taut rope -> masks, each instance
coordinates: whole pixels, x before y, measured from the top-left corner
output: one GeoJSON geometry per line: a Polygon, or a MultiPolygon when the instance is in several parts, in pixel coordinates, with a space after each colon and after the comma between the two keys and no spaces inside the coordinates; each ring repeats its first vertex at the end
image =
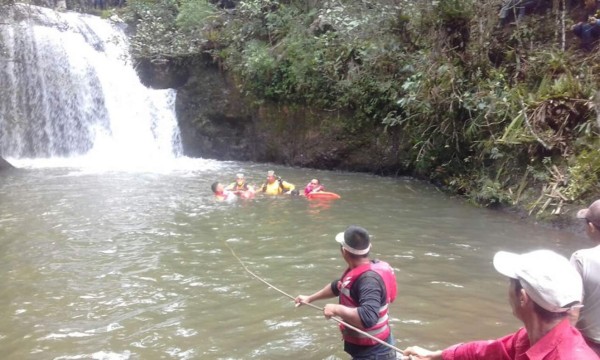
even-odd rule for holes
{"type": "MultiPolygon", "coordinates": [[[[403,355],[403,351],[396,347],[365,332],[364,331],[353,326],[336,317],[331,317],[331,319],[363,335],[368,337],[373,340],[381,344],[390,348],[403,355]]],[[[225,243],[230,250],[232,254],[238,261],[244,269],[248,273],[271,288],[279,292],[289,298],[295,300],[293,296],[276,287],[260,277],[247,268],[247,267],[240,258],[236,255],[234,251],[229,245],[230,244],[225,243]]],[[[324,309],[313,304],[309,303],[302,303],[304,304],[321,311],[325,310],[324,309]]],[[[405,359],[410,359],[410,357],[402,357],[405,359]]]]}

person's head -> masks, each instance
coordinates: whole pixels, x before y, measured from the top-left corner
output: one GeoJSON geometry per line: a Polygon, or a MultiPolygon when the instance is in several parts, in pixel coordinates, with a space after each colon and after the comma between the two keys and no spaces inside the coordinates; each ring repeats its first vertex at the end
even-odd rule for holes
{"type": "Polygon", "coordinates": [[[493,265],[498,272],[510,278],[509,299],[514,315],[523,322],[535,315],[547,323],[567,316],[567,311],[581,303],[583,287],[580,275],[565,257],[549,250],[537,250],[523,254],[518,254],[502,251],[496,253],[493,260],[493,265]]]}
{"type": "Polygon", "coordinates": [[[351,225],[343,232],[336,234],[335,240],[340,244],[342,253],[352,259],[359,259],[368,257],[371,247],[370,237],[366,229],[355,225],[351,225]]]}
{"type": "Polygon", "coordinates": [[[240,173],[236,174],[236,183],[241,185],[242,184],[245,182],[245,178],[243,173],[240,173]]]}
{"type": "Polygon", "coordinates": [[[211,184],[211,190],[216,194],[222,193],[224,189],[223,185],[218,182],[215,182],[211,184]]]}
{"type": "Polygon", "coordinates": [[[273,170],[269,170],[267,173],[267,181],[268,183],[272,183],[276,180],[276,176],[273,170]]]}
{"type": "Polygon", "coordinates": [[[316,187],[320,185],[320,180],[315,178],[311,180],[309,184],[310,184],[311,187],[316,187]]]}
{"type": "Polygon", "coordinates": [[[600,241],[600,200],[596,200],[587,208],[579,210],[577,214],[577,218],[585,220],[586,226],[586,231],[589,237],[600,241]]]}

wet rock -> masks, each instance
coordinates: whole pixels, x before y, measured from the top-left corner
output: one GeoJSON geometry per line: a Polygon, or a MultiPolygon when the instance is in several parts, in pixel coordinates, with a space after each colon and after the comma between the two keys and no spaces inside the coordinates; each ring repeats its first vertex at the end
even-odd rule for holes
{"type": "Polygon", "coordinates": [[[146,68],[138,68],[143,83],[154,88],[177,88],[176,110],[180,131],[184,156],[224,160],[268,162],[315,168],[346,170],[398,175],[406,173],[407,156],[408,150],[401,147],[401,140],[392,128],[384,132],[378,123],[357,128],[350,112],[319,110],[292,104],[288,105],[258,101],[242,91],[243,87],[207,56],[203,58],[168,64],[147,64],[146,68]]]}
{"type": "Polygon", "coordinates": [[[190,65],[187,64],[184,59],[154,59],[140,58],[136,60],[136,70],[141,81],[145,86],[157,89],[181,88],[187,81],[190,73],[190,65]]]}
{"type": "Polygon", "coordinates": [[[0,173],[6,172],[6,171],[15,169],[15,167],[9,163],[9,162],[4,159],[0,157],[0,173]]]}
{"type": "Polygon", "coordinates": [[[208,61],[202,66],[195,66],[186,84],[178,90],[176,109],[185,156],[229,160],[271,162],[304,167],[372,172],[379,174],[403,174],[406,170],[402,158],[409,150],[401,148],[399,135],[392,129],[384,132],[379,125],[364,126],[349,132],[348,126],[353,123],[350,112],[317,110],[301,106],[255,101],[241,92],[235,81],[219,70],[217,65],[208,61]]]}
{"type": "Polygon", "coordinates": [[[204,64],[195,66],[186,84],[178,90],[176,109],[184,152],[187,156],[211,158],[223,160],[250,160],[256,157],[255,142],[253,109],[247,102],[233,82],[223,73],[219,71],[218,67],[207,59],[204,64]]]}

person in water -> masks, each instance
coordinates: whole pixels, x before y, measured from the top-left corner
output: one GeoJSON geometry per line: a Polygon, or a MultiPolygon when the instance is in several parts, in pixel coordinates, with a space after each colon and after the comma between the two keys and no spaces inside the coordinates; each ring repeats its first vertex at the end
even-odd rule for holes
{"type": "Polygon", "coordinates": [[[396,359],[396,350],[378,342],[373,337],[391,345],[393,344],[393,338],[389,322],[388,308],[390,303],[396,298],[397,291],[396,278],[393,270],[389,264],[383,261],[369,259],[371,247],[370,236],[364,228],[357,226],[350,226],[343,232],[336,235],[335,239],[340,246],[341,255],[348,267],[340,278],[328,284],[320,290],[309,296],[299,294],[295,299],[296,306],[311,303],[317,300],[339,297],[339,303],[332,303],[326,304],[323,310],[323,315],[328,319],[334,316],[370,335],[370,337],[342,325],[340,327],[344,342],[344,350],[355,359],[396,359]]]}
{"type": "Polygon", "coordinates": [[[304,194],[305,196],[311,193],[322,191],[325,191],[325,187],[320,183],[320,180],[315,178],[310,181],[306,186],[304,190],[304,194]]]}
{"type": "Polygon", "coordinates": [[[254,187],[248,184],[245,180],[244,174],[243,173],[240,173],[236,174],[236,181],[225,187],[225,190],[231,191],[237,195],[242,195],[242,194],[247,192],[254,193],[254,187]]]}
{"type": "Polygon", "coordinates": [[[404,356],[412,356],[413,359],[476,360],[492,359],[497,360],[527,360],[539,359],[549,360],[578,359],[585,360],[598,359],[597,355],[586,343],[580,332],[570,324],[569,310],[580,305],[582,297],[582,280],[577,272],[565,257],[549,250],[538,250],[523,254],[518,254],[501,251],[496,253],[493,259],[493,264],[496,270],[509,278],[508,296],[513,314],[524,324],[524,328],[496,340],[476,341],[458,344],[443,350],[431,351],[415,346],[404,350],[404,356]]]}
{"type": "Polygon", "coordinates": [[[212,190],[214,194],[216,199],[220,201],[228,201],[233,200],[237,197],[236,196],[232,191],[226,190],[222,184],[218,182],[214,182],[211,186],[211,190],[212,190]]]}
{"type": "Polygon", "coordinates": [[[594,247],[587,249],[582,249],[573,253],[570,259],[571,263],[582,277],[583,283],[583,301],[584,307],[573,313],[573,321],[582,333],[588,345],[600,356],[600,200],[595,200],[588,208],[580,210],[577,214],[577,218],[584,220],[586,232],[590,240],[594,243],[594,247]]]}
{"type": "Polygon", "coordinates": [[[273,170],[268,170],[267,175],[266,182],[260,187],[258,191],[262,192],[269,195],[290,194],[295,194],[295,185],[287,182],[281,179],[281,177],[276,176],[273,170]]]}

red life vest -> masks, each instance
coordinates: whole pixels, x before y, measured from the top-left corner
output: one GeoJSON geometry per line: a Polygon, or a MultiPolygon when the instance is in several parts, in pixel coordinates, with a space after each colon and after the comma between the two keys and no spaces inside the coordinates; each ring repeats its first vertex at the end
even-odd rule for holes
{"type": "MultiPolygon", "coordinates": [[[[358,305],[350,295],[350,290],[355,281],[365,272],[369,270],[377,272],[382,278],[385,284],[387,297],[386,302],[379,310],[379,321],[373,326],[363,330],[368,334],[381,340],[384,341],[389,337],[391,330],[389,326],[388,313],[389,304],[395,300],[397,293],[397,288],[395,275],[393,270],[389,264],[383,261],[371,262],[352,269],[348,269],[343,275],[340,284],[340,293],[339,298],[340,304],[350,307],[358,307],[358,305]]],[[[340,323],[340,328],[344,340],[353,344],[365,346],[370,346],[378,344],[376,341],[345,326],[340,323]]]]}

